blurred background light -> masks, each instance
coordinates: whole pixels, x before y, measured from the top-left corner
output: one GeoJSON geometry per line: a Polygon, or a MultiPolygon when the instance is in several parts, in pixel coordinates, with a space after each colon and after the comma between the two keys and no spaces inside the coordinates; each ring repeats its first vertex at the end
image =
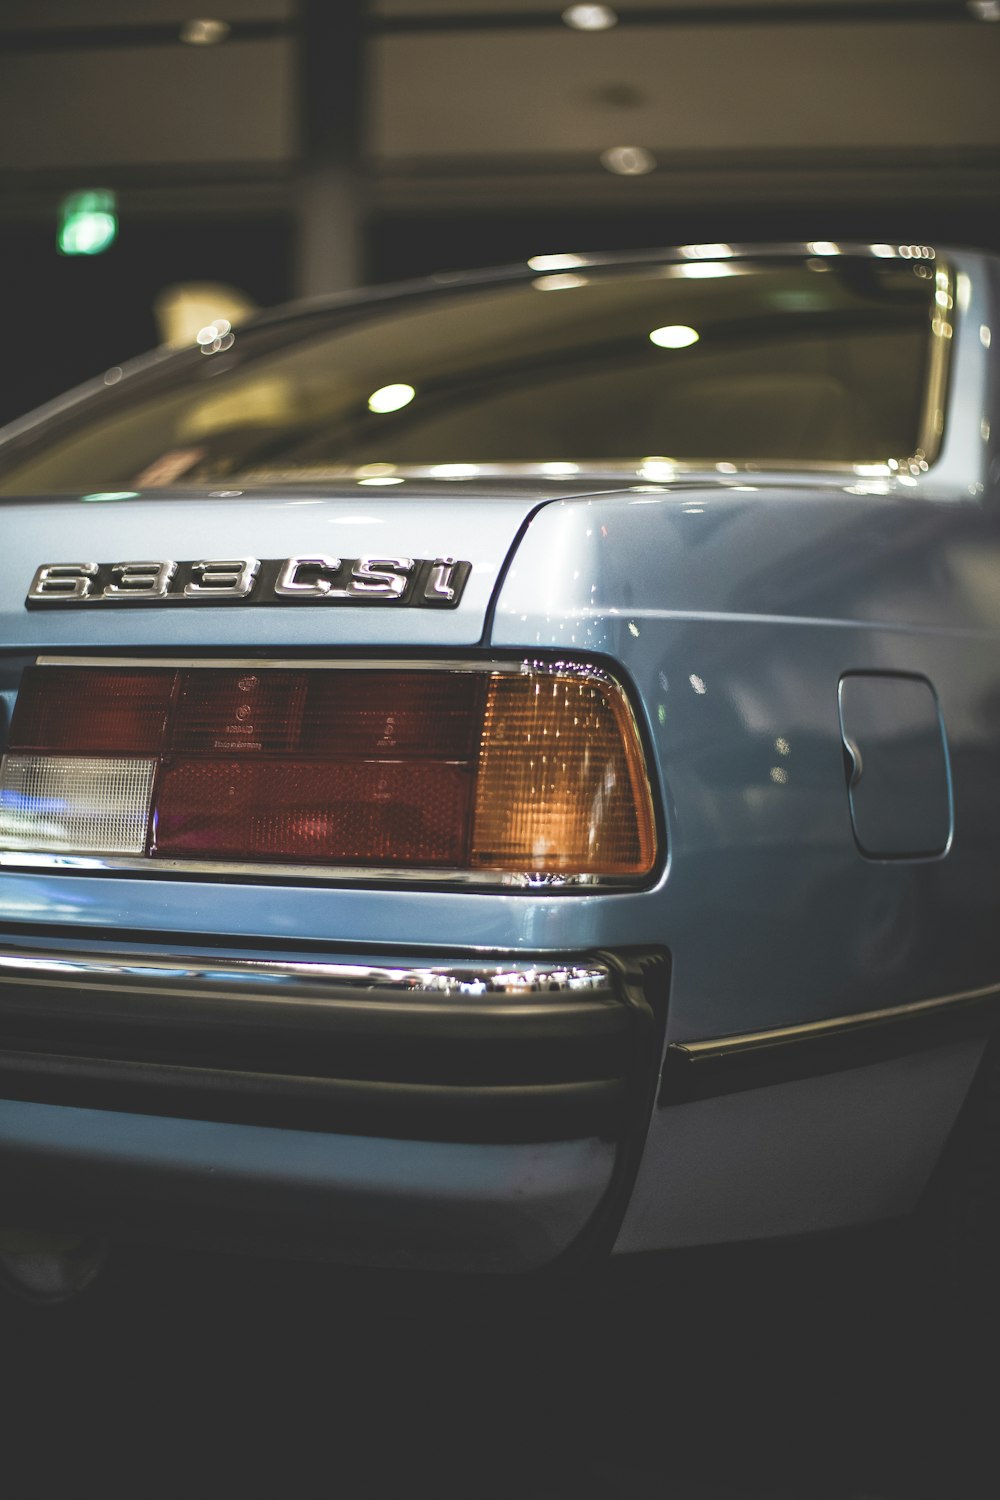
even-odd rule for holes
{"type": "Polygon", "coordinates": [[[537,255],[529,257],[527,261],[528,268],[538,271],[550,271],[567,270],[587,264],[587,258],[578,254],[566,253],[537,255]]]}
{"type": "Polygon", "coordinates": [[[182,24],[179,35],[182,42],[191,45],[216,45],[226,40],[231,30],[230,24],[223,19],[190,19],[182,24]]]}
{"type": "Polygon", "coordinates": [[[165,287],[154,299],[154,313],[161,342],[172,347],[184,347],[196,342],[203,344],[223,335],[218,331],[225,324],[224,333],[228,335],[230,328],[243,322],[257,310],[254,302],[242,292],[223,283],[203,282],[190,282],[165,287]],[[202,340],[199,334],[213,325],[216,329],[210,340],[202,340]]]}
{"type": "Polygon", "coordinates": [[[668,325],[652,330],[649,335],[650,342],[659,347],[675,349],[690,346],[699,340],[699,334],[694,328],[684,325],[668,325]]]}
{"type": "Polygon", "coordinates": [[[600,156],[600,161],[606,170],[617,175],[630,176],[644,175],[654,170],[657,164],[652,152],[642,146],[616,146],[603,151],[600,156]]]}
{"type": "Polygon", "coordinates": [[[588,277],[570,273],[562,273],[543,276],[533,280],[532,285],[534,289],[548,291],[564,290],[578,288],[588,285],[589,279],[588,277]]]}
{"type": "Polygon", "coordinates": [[[573,4],[563,11],[562,19],[569,28],[585,31],[599,31],[609,29],[617,24],[618,16],[612,7],[601,4],[573,4]]]}
{"type": "Polygon", "coordinates": [[[676,273],[687,278],[700,279],[709,279],[721,277],[726,277],[738,274],[737,268],[727,262],[711,261],[693,261],[676,266],[676,273]]]}
{"type": "Polygon", "coordinates": [[[734,255],[733,246],[722,242],[693,245],[686,245],[679,247],[680,253],[688,259],[699,260],[715,260],[734,255]]]}
{"type": "Polygon", "coordinates": [[[118,225],[115,194],[109,190],[100,189],[73,193],[64,198],[60,206],[57,246],[60,253],[67,256],[96,255],[108,249],[117,237],[118,225]]]}
{"type": "Polygon", "coordinates": [[[410,403],[414,398],[416,393],[415,388],[405,383],[393,383],[377,389],[368,399],[368,409],[374,413],[389,413],[400,409],[410,403]]]}

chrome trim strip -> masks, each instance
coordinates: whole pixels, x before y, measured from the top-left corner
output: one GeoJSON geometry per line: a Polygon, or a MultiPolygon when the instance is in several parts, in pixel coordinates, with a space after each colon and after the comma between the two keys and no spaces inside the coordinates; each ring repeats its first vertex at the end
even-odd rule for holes
{"type": "Polygon", "coordinates": [[[90,989],[180,995],[192,1000],[200,995],[247,1000],[313,999],[316,1003],[397,1004],[415,1005],[473,1000],[478,1008],[489,1002],[528,1001],[533,1010],[550,1002],[557,1005],[569,995],[613,995],[610,966],[595,961],[546,965],[473,961],[434,965],[367,966],[325,961],[281,961],[181,955],[115,954],[24,948],[7,944],[0,951],[0,986],[39,986],[45,988],[90,989]]]}
{"type": "Polygon", "coordinates": [[[166,657],[162,656],[128,657],[72,655],[38,655],[33,664],[40,667],[77,667],[126,668],[159,667],[180,669],[211,668],[305,670],[338,669],[361,670],[432,670],[476,672],[522,672],[534,669],[568,670],[571,665],[591,676],[608,679],[609,674],[599,669],[575,663],[534,662],[523,658],[502,660],[444,659],[411,659],[390,657],[360,658],[284,659],[265,657],[166,657]]]}
{"type": "Polygon", "coordinates": [[[439,868],[409,868],[368,866],[276,865],[213,861],[187,861],[162,858],[56,853],[0,849],[0,868],[24,870],[121,871],[153,877],[164,874],[214,875],[220,878],[249,878],[264,882],[293,880],[300,885],[315,881],[325,884],[376,885],[431,885],[512,891],[539,891],[546,896],[563,891],[584,890],[591,892],[639,888],[639,877],[507,872],[486,869],[474,871],[439,868]]]}
{"type": "Polygon", "coordinates": [[[928,368],[917,448],[904,465],[912,474],[928,469],[938,456],[943,442],[947,392],[954,327],[954,310],[956,302],[956,280],[952,267],[939,261],[935,276],[935,297],[931,311],[928,368]]]}
{"type": "Polygon", "coordinates": [[[962,1006],[992,999],[1000,1000],[1000,983],[976,989],[875,1010],[829,1018],[820,1021],[717,1038],[670,1043],[668,1051],[686,1062],[695,1063],[748,1054],[794,1042],[840,1036],[887,1024],[947,1013],[962,1006]]]}

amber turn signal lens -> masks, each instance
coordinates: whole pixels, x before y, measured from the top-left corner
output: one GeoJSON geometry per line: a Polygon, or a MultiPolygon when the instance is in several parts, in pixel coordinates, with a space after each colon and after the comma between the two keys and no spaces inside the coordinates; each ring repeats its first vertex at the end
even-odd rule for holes
{"type": "Polygon", "coordinates": [[[518,676],[495,674],[491,680],[485,713],[474,819],[472,863],[475,868],[560,874],[639,876],[649,873],[655,861],[655,829],[650,792],[635,724],[621,690],[608,680],[589,674],[540,671],[518,676]]]}

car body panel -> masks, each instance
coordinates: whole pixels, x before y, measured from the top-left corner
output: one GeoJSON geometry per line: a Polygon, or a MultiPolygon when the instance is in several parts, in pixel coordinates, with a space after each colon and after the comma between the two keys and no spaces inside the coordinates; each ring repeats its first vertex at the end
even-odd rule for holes
{"type": "Polygon", "coordinates": [[[574,487],[542,484],[505,485],[501,493],[479,485],[466,494],[461,485],[417,484],[410,493],[349,484],[332,493],[304,488],[222,497],[156,491],[100,500],[87,496],[38,498],[3,505],[5,545],[0,562],[0,630],[6,648],[113,647],[127,641],[129,648],[244,647],[273,650],[353,646],[376,648],[472,646],[479,642],[494,585],[522,523],[544,499],[574,487]],[[24,610],[24,596],[40,563],[246,557],[279,558],[318,553],[344,557],[381,556],[426,558],[444,554],[472,562],[472,572],[456,608],[408,610],[405,632],[391,617],[393,606],[302,606],[295,608],[175,603],[169,620],[159,611],[130,611],[127,622],[110,618],[116,606],[101,606],[65,615],[59,608],[24,610]],[[253,609],[252,624],[241,611],[253,609]]]}

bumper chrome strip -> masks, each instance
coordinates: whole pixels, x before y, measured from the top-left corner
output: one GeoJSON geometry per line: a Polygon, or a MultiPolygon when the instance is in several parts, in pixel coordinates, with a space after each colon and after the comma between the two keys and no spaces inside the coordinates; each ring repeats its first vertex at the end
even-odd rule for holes
{"type": "Polygon", "coordinates": [[[322,961],[282,961],[182,955],[120,954],[29,948],[6,944],[0,951],[0,985],[109,989],[137,992],[178,993],[193,999],[198,993],[251,1000],[310,999],[335,1002],[339,993],[353,1001],[406,1002],[556,1002],[567,996],[606,995],[614,989],[609,966],[600,963],[562,964],[502,963],[477,960],[439,965],[372,966],[322,961]]]}
{"type": "Polygon", "coordinates": [[[667,1047],[659,1097],[660,1106],[683,1105],[722,1096],[890,1062],[924,1051],[956,1044],[983,1047],[1000,1022],[1000,983],[946,995],[802,1024],[709,1039],[674,1042],[667,1047]]]}
{"type": "Polygon", "coordinates": [[[792,1026],[715,1038],[670,1043],[670,1052],[691,1063],[749,1054],[766,1048],[845,1035],[872,1027],[949,1013],[960,1008],[1000,998],[1000,983],[980,988],[866,1012],[855,1013],[792,1026]]]}

